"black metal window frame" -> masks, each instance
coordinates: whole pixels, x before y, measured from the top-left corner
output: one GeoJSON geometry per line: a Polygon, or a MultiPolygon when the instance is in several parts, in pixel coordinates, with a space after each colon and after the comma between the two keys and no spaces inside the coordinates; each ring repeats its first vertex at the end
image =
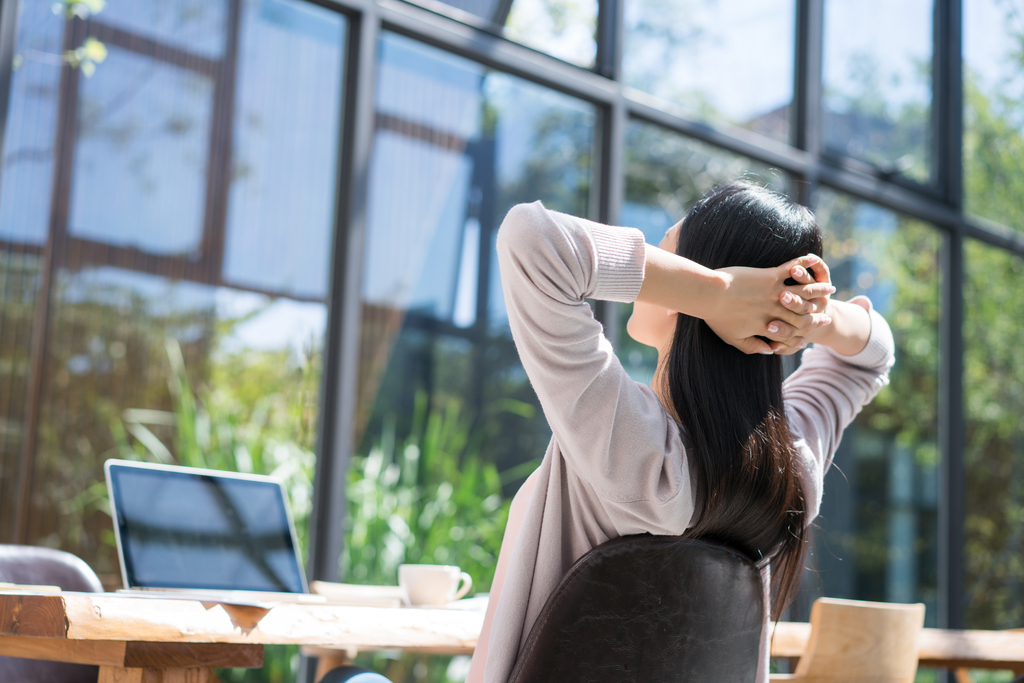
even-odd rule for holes
{"type": "MultiPolygon", "coordinates": [[[[617,222],[624,196],[625,131],[630,119],[642,120],[775,167],[793,176],[798,201],[808,202],[818,186],[826,186],[933,224],[944,235],[941,259],[940,450],[940,626],[956,628],[964,625],[964,513],[963,319],[964,242],[968,237],[1024,257],[1024,233],[962,212],[962,120],[961,55],[962,0],[935,0],[933,81],[932,156],[936,168],[926,186],[822,149],[820,104],[825,0],[796,0],[793,96],[789,145],[736,128],[713,128],[658,108],[621,81],[625,0],[598,0],[596,60],[592,69],[584,69],[502,38],[496,27],[433,0],[418,5],[400,0],[308,0],[346,15],[348,21],[329,308],[308,572],[314,578],[337,580],[344,528],[346,474],[353,444],[368,173],[375,123],[375,93],[379,38],[384,31],[401,34],[594,104],[598,112],[593,213],[599,221],[617,222]]],[[[17,19],[17,0],[0,0],[0,136],[5,131],[17,19]]],[[[606,307],[598,310],[610,330],[617,307],[606,307]]]]}
{"type": "MultiPolygon", "coordinates": [[[[401,34],[594,104],[599,112],[593,212],[599,221],[616,222],[624,196],[625,130],[630,119],[642,120],[778,168],[794,177],[798,201],[808,202],[818,186],[826,186],[933,224],[942,234],[941,274],[940,435],[940,625],[951,628],[964,626],[964,513],[963,319],[964,240],[969,238],[1024,256],[1024,234],[962,211],[962,0],[935,0],[931,158],[936,166],[927,185],[822,149],[821,111],[824,0],[797,0],[795,17],[794,84],[789,145],[736,128],[716,129],[657,108],[621,81],[624,35],[623,0],[598,0],[596,65],[586,70],[502,38],[494,26],[432,1],[419,5],[399,0],[317,0],[319,4],[348,14],[350,21],[337,222],[319,458],[313,516],[311,574],[321,578],[336,578],[344,528],[345,476],[352,445],[357,371],[361,269],[365,229],[367,176],[373,136],[378,39],[383,31],[401,34]]],[[[611,330],[616,306],[597,311],[611,330]]]]}

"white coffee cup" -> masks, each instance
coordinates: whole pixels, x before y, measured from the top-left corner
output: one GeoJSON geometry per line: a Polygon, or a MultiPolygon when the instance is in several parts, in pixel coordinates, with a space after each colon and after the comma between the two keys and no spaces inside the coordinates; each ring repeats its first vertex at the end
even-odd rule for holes
{"type": "Polygon", "coordinates": [[[425,605],[442,605],[465,596],[472,587],[472,578],[456,566],[417,564],[401,564],[398,570],[398,579],[404,603],[408,606],[425,605]],[[463,581],[462,588],[458,586],[463,581]]]}

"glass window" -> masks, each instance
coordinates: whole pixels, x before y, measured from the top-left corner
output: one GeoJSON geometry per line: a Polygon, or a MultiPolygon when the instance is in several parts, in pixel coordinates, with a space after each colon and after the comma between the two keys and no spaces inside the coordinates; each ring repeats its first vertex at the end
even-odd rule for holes
{"type": "Polygon", "coordinates": [[[815,194],[815,214],[826,235],[825,252],[839,300],[866,294],[891,326],[895,338],[897,362],[890,376],[890,382],[845,432],[826,480],[820,516],[816,523],[810,568],[808,601],[821,595],[867,600],[926,604],[926,625],[937,623],[937,548],[938,448],[937,444],[939,285],[938,255],[942,241],[938,232],[925,223],[824,187],[815,194]]]}
{"type": "Polygon", "coordinates": [[[931,132],[933,0],[910,0],[895,3],[884,0],[828,0],[825,5],[823,84],[823,124],[824,144],[828,149],[866,161],[888,172],[898,173],[923,183],[929,180],[932,161],[930,157],[931,132]]]}
{"type": "Polygon", "coordinates": [[[789,139],[789,110],[793,92],[795,4],[792,0],[625,0],[623,77],[626,84],[660,98],[667,109],[674,109],[687,118],[716,125],[738,125],[783,142],[789,139]]]}
{"type": "Polygon", "coordinates": [[[543,456],[550,433],[511,339],[498,274],[494,243],[498,226],[513,203],[542,200],[548,208],[585,216],[590,205],[591,169],[596,112],[594,106],[397,35],[385,34],[380,43],[375,135],[370,172],[362,301],[362,330],[355,466],[350,486],[352,541],[347,544],[347,577],[355,582],[394,581],[399,561],[457,562],[474,576],[474,585],[484,591],[490,582],[503,528],[495,516],[502,495],[512,494],[543,456]],[[395,487],[396,510],[384,510],[379,487],[395,487]],[[373,530],[379,518],[406,520],[373,530]],[[436,496],[442,497],[441,508],[432,507],[436,496]],[[390,462],[395,473],[384,478],[390,462]]]}
{"type": "Polygon", "coordinates": [[[1024,555],[1022,551],[1024,528],[1024,356],[1020,349],[1024,311],[1024,258],[968,239],[965,244],[964,400],[966,423],[965,443],[966,499],[965,541],[967,628],[994,629],[1019,628],[1024,621],[1024,555]]]}
{"type": "Polygon", "coordinates": [[[963,160],[964,204],[966,210],[1018,230],[1024,230],[1024,206],[1020,201],[1024,188],[1024,62],[1020,59],[1024,51],[1024,7],[1017,3],[994,0],[973,0],[964,4],[963,31],[964,154],[963,160]]]}
{"type": "MultiPolygon", "coordinates": [[[[746,158],[686,137],[653,124],[632,120],[627,127],[625,200],[621,208],[620,224],[641,229],[648,243],[657,245],[670,227],[682,219],[692,203],[714,186],[731,180],[744,179],[782,191],[786,191],[787,179],[780,172],[746,158]]],[[[615,304],[618,308],[617,354],[624,367],[636,381],[650,383],[657,361],[657,352],[652,348],[638,343],[629,336],[625,327],[632,309],[632,304],[615,304]]]]}
{"type": "Polygon", "coordinates": [[[528,46],[580,66],[589,67],[594,64],[596,53],[595,35],[597,26],[598,0],[514,0],[504,28],[504,36],[528,46]]]}
{"type": "MultiPolygon", "coordinates": [[[[276,474],[286,479],[302,543],[310,509],[329,264],[333,228],[346,20],[340,14],[295,0],[185,1],[110,4],[82,19],[53,13],[47,0],[25,0],[20,18],[0,202],[0,419],[5,473],[30,428],[37,436],[27,513],[28,543],[66,548],[84,558],[112,586],[120,582],[101,465],[109,457],[126,457],[276,474]],[[91,67],[69,65],[61,83],[62,43],[84,45],[89,39],[103,44],[91,67]],[[28,385],[40,386],[38,425],[24,425],[28,385]],[[48,319],[46,340],[30,340],[33,319],[48,319]],[[32,374],[31,354],[43,354],[42,375],[32,374]],[[48,238],[55,245],[48,265],[40,247],[48,238]],[[69,122],[67,139],[55,138],[59,120],[69,122]]],[[[0,520],[9,536],[14,513],[11,477],[4,476],[0,520]]]]}
{"type": "MultiPolygon", "coordinates": [[[[576,65],[587,68],[593,66],[596,54],[595,34],[597,26],[598,0],[439,0],[458,11],[452,14],[456,17],[463,12],[491,23],[507,38],[576,65]]],[[[431,8],[438,0],[427,0],[419,3],[431,8]]]]}

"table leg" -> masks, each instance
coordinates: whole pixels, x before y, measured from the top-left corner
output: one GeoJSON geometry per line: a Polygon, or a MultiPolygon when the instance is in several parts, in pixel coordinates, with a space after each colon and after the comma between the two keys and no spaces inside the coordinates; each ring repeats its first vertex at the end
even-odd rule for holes
{"type": "Polygon", "coordinates": [[[331,651],[321,651],[317,653],[318,661],[314,680],[319,681],[329,672],[334,669],[351,663],[355,653],[344,650],[333,650],[331,651]]]}
{"type": "Polygon", "coordinates": [[[957,683],[973,683],[973,679],[970,675],[969,670],[965,668],[955,668],[954,671],[954,677],[957,683]]]}
{"type": "Polygon", "coordinates": [[[98,683],[219,683],[219,679],[209,668],[173,668],[163,669],[108,666],[100,666],[99,672],[98,683]]]}

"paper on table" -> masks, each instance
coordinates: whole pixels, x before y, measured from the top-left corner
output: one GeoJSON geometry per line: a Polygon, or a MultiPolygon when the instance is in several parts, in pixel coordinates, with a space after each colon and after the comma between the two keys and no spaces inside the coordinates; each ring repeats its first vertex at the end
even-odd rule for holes
{"type": "Polygon", "coordinates": [[[397,586],[358,585],[321,581],[312,581],[309,587],[312,593],[325,596],[331,604],[339,605],[384,607],[397,608],[402,606],[401,589],[397,586]]]}

